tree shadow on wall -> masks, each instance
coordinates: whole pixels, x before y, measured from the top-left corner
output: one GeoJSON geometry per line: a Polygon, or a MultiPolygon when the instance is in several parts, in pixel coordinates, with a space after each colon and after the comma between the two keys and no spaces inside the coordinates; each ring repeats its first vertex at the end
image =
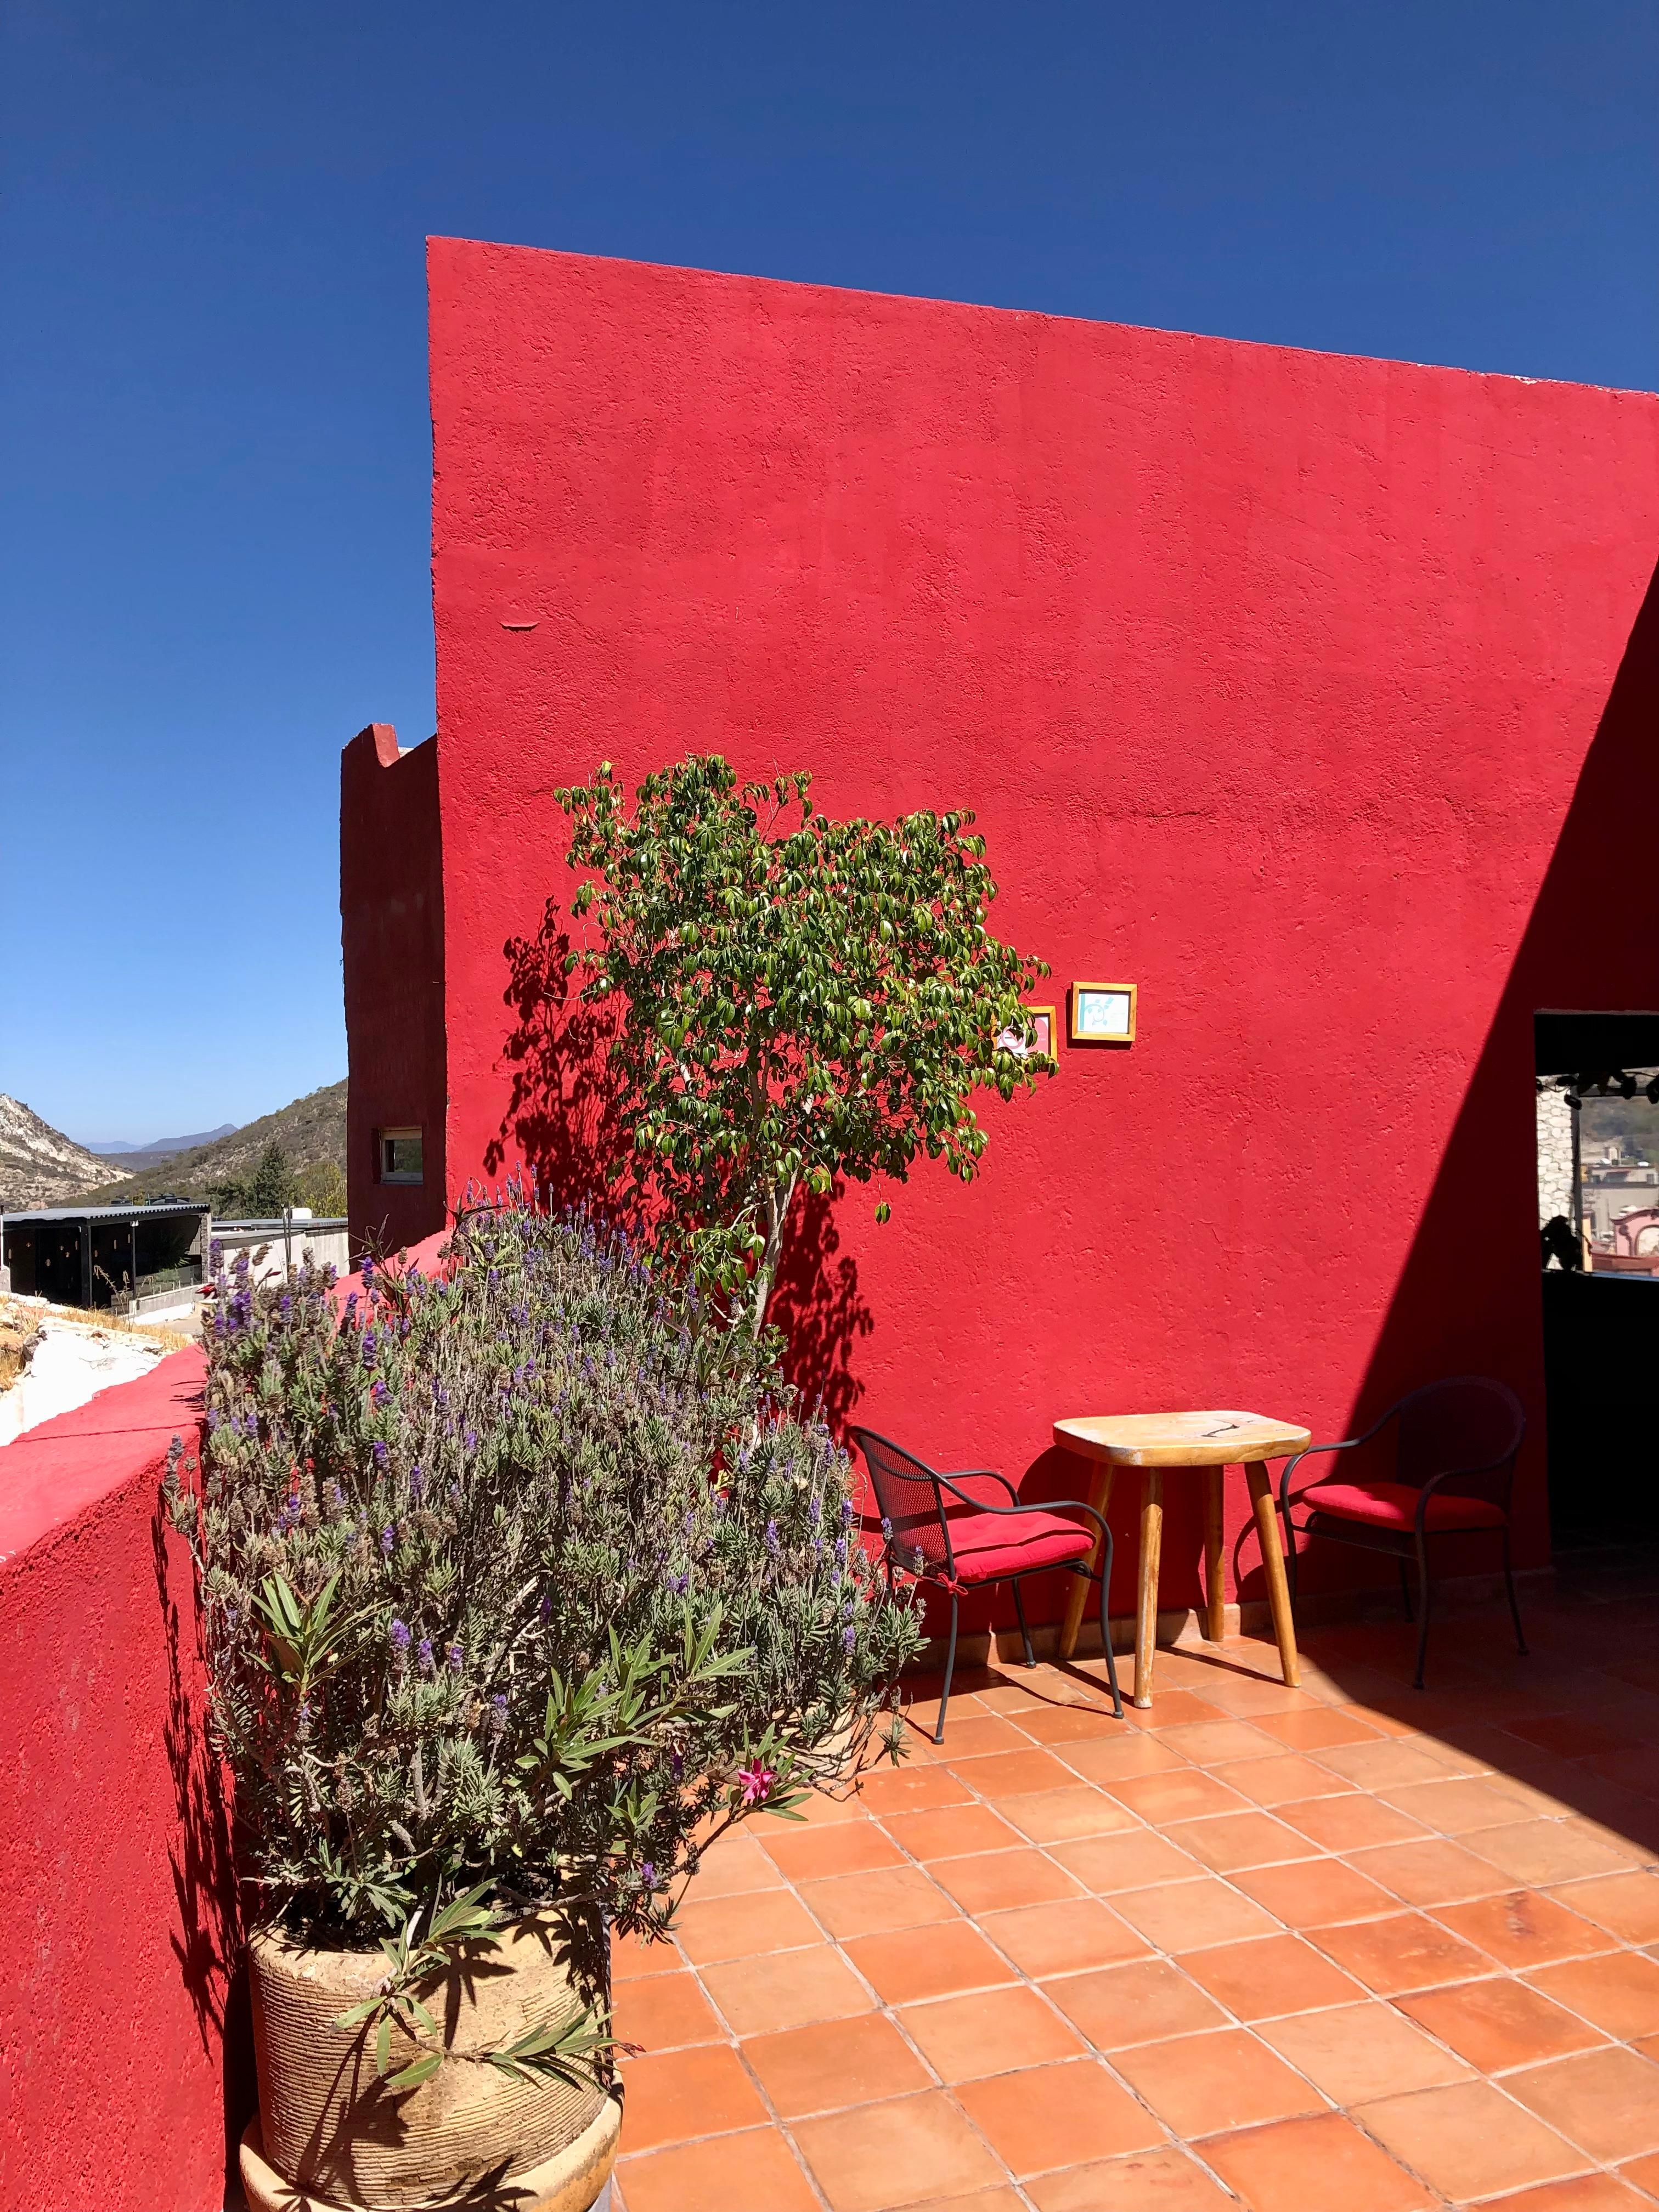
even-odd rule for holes
{"type": "MultiPolygon", "coordinates": [[[[484,1158],[490,1176],[521,1159],[542,1201],[551,1208],[589,1205],[638,1236],[649,1228],[621,1194],[617,1166],[632,1150],[633,1131],[607,1057],[615,1018],[607,1011],[585,1005],[566,964],[572,945],[557,902],[550,899],[537,931],[506,943],[508,983],[502,997],[514,1018],[501,1055],[513,1072],[506,1109],[484,1158]]],[[[801,1194],[774,1293],[771,1317],[787,1334],[786,1373],[808,1407],[818,1407],[833,1427],[843,1425],[861,1390],[851,1370],[854,1346],[871,1334],[874,1320],[860,1291],[856,1261],[842,1252],[833,1211],[844,1189],[839,1182],[830,1199],[801,1194]]]]}
{"type": "Polygon", "coordinates": [[[842,1253],[834,1210],[846,1191],[839,1182],[829,1198],[805,1194],[797,1201],[793,1231],[787,1241],[769,1316],[787,1336],[785,1373],[808,1409],[817,1409],[835,1432],[842,1432],[864,1388],[853,1371],[854,1347],[873,1332],[874,1317],[860,1291],[856,1261],[842,1253]]]}
{"type": "Polygon", "coordinates": [[[514,1019],[501,1054],[512,1071],[509,1096],[497,1133],[486,1148],[485,1168],[493,1176],[518,1158],[530,1172],[538,1194],[551,1209],[578,1204],[615,1206],[615,1163],[631,1150],[633,1131],[624,1124],[617,1085],[609,1073],[608,1048],[615,1024],[611,1014],[584,1004],[566,963],[573,947],[557,903],[550,898],[537,931],[508,940],[503,949],[510,977],[503,998],[514,1019]]]}
{"type": "Polygon", "coordinates": [[[170,1939],[204,2053],[218,2052],[221,2065],[228,2172],[234,2169],[237,2142],[256,2102],[251,2019],[234,1861],[228,1784],[209,1729],[204,1647],[192,1571],[181,1539],[169,1527],[164,1504],[159,1503],[151,1524],[153,1562],[168,1671],[168,1697],[163,1734],[179,1817],[168,1856],[177,1915],[170,1939]]]}

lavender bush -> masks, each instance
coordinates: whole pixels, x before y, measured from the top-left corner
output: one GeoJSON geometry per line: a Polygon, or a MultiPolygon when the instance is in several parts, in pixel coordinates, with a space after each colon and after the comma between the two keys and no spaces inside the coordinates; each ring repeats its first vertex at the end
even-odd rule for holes
{"type": "Polygon", "coordinates": [[[708,1842],[757,1808],[786,1812],[871,1747],[898,1672],[918,1640],[909,1610],[884,1595],[858,1538],[848,1460],[823,1429],[795,1411],[768,1352],[744,1332],[704,1323],[696,1302],[580,1218],[553,1221],[516,1202],[459,1227],[438,1274],[364,1266],[364,1291],[338,1312],[329,1275],[307,1267],[282,1287],[221,1276],[209,1334],[205,1467],[174,1466],[173,1516],[190,1539],[201,1585],[215,1722],[234,1779],[239,1863],[251,1918],[321,1944],[387,1948],[407,1983],[433,1942],[537,1907],[624,1931],[659,1932],[708,1842]]]}

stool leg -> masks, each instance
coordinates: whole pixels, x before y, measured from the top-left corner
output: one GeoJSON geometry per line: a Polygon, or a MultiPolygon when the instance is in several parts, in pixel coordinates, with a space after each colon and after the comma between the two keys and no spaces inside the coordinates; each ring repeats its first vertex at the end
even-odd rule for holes
{"type": "Polygon", "coordinates": [[[1218,1643],[1224,1638],[1225,1601],[1223,1567],[1224,1543],[1224,1467],[1215,1466],[1203,1469],[1205,1576],[1207,1601],[1206,1637],[1209,1641],[1218,1643]]]}
{"type": "Polygon", "coordinates": [[[1273,1621],[1285,1685],[1299,1686],[1299,1665],[1272,1483],[1264,1463],[1258,1462],[1247,1464],[1246,1474],[1260,1544],[1273,1621]]]}
{"type": "Polygon", "coordinates": [[[1148,1709],[1152,1705],[1163,1517],[1163,1474],[1159,1468],[1145,1469],[1141,1513],[1133,1703],[1138,1709],[1148,1709]]]}

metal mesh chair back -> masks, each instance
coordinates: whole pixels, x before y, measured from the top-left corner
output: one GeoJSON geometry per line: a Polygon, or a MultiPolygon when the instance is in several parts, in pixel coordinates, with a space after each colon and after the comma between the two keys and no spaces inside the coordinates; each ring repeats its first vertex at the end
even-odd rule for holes
{"type": "Polygon", "coordinates": [[[952,1570],[952,1557],[945,1513],[945,1496],[933,1471],[889,1440],[864,1428],[854,1427],[848,1433],[866,1457],[890,1556],[896,1565],[922,1573],[952,1570]]]}
{"type": "Polygon", "coordinates": [[[1397,1424],[1396,1480],[1415,1489],[1452,1469],[1470,1469],[1443,1486],[1443,1493],[1483,1497],[1507,1510],[1516,1457],[1524,1434],[1525,1413],[1513,1390],[1494,1379],[1464,1376],[1425,1385],[1401,1402],[1397,1424]]]}

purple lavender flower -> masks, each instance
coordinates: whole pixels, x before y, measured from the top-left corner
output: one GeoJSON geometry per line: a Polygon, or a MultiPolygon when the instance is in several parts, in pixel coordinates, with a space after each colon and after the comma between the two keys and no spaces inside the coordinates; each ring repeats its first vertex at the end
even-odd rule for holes
{"type": "Polygon", "coordinates": [[[423,1495],[424,1480],[420,1464],[416,1463],[411,1467],[409,1477],[409,1486],[411,1502],[418,1505],[423,1495]]]}
{"type": "Polygon", "coordinates": [[[854,1509],[850,1498],[843,1498],[840,1510],[841,1523],[843,1528],[850,1528],[854,1516],[854,1509]]]}
{"type": "Polygon", "coordinates": [[[382,1440],[375,1440],[372,1446],[372,1455],[376,1471],[384,1471],[387,1462],[387,1445],[382,1440]]]}
{"type": "Polygon", "coordinates": [[[852,1625],[848,1625],[842,1631],[842,1644],[844,1652],[850,1656],[854,1650],[856,1641],[855,1629],[852,1625]]]}
{"type": "Polygon", "coordinates": [[[550,1595],[544,1591],[538,1601],[538,1613],[540,1622],[544,1626],[550,1621],[552,1607],[550,1595]]]}
{"type": "Polygon", "coordinates": [[[653,1862],[647,1860],[641,1863],[640,1877],[642,1886],[648,1890],[654,1891],[657,1886],[657,1868],[653,1862]]]}
{"type": "Polygon", "coordinates": [[[463,1647],[459,1642],[453,1642],[447,1646],[447,1663],[452,1672],[459,1674],[465,1668],[465,1656],[463,1647]]]}
{"type": "Polygon", "coordinates": [[[375,1274],[374,1262],[372,1256],[365,1256],[361,1267],[361,1274],[365,1291],[373,1296],[375,1274]]]}
{"type": "Polygon", "coordinates": [[[684,1595],[689,1586],[689,1573],[683,1572],[668,1579],[667,1587],[670,1591],[678,1595],[684,1595]]]}
{"type": "Polygon", "coordinates": [[[477,1435],[475,1430],[470,1427],[465,1431],[463,1442],[465,1451],[470,1455],[476,1449],[477,1443],[477,1435]]]}
{"type": "Polygon", "coordinates": [[[372,1366],[374,1363],[376,1353],[376,1336],[374,1329],[371,1327],[363,1331],[360,1349],[362,1363],[365,1367],[372,1366]]]}
{"type": "Polygon", "coordinates": [[[389,1559],[395,1548],[396,1538],[394,1527],[388,1524],[380,1530],[380,1546],[383,1557],[389,1559]]]}
{"type": "Polygon", "coordinates": [[[411,1631],[400,1619],[394,1618],[390,1626],[389,1637],[394,1650],[400,1656],[407,1654],[411,1642],[411,1631]]]}
{"type": "Polygon", "coordinates": [[[435,1672],[433,1645],[430,1638],[422,1637],[417,1648],[417,1662],[422,1674],[428,1678],[432,1677],[435,1672]]]}
{"type": "Polygon", "coordinates": [[[343,1510],[345,1501],[338,1483],[330,1478],[324,1486],[325,1501],[331,1513],[337,1515],[343,1510]]]}
{"type": "Polygon", "coordinates": [[[507,1720],[507,1700],[504,1693],[498,1692],[489,1700],[489,1731],[493,1739],[499,1740],[505,1731],[507,1720]]]}
{"type": "Polygon", "coordinates": [[[763,1542],[769,1555],[775,1559],[781,1557],[781,1547],[775,1520],[769,1519],[763,1534],[763,1542]]]}
{"type": "Polygon", "coordinates": [[[223,1247],[222,1239],[216,1237],[210,1241],[209,1257],[210,1270],[216,1276],[222,1271],[223,1257],[223,1247]]]}
{"type": "Polygon", "coordinates": [[[848,1563],[848,1547],[847,1536],[843,1535],[837,1538],[835,1547],[835,1554],[836,1565],[839,1569],[844,1570],[848,1563]]]}
{"type": "Polygon", "coordinates": [[[355,1316],[359,1302],[358,1292],[353,1291],[348,1294],[345,1309],[345,1316],[349,1322],[355,1316]]]}

